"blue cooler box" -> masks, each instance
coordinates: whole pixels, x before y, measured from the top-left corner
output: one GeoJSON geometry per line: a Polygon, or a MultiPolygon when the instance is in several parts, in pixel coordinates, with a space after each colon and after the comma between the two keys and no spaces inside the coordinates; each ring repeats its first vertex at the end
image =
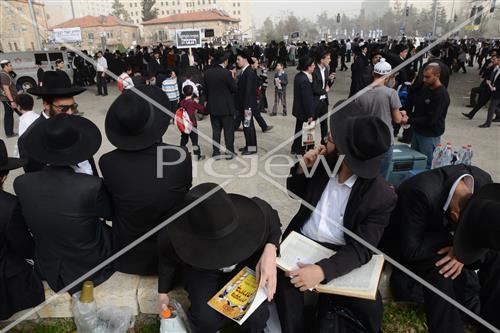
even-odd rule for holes
{"type": "Polygon", "coordinates": [[[392,164],[392,171],[389,177],[389,182],[393,184],[397,188],[402,182],[411,177],[425,170],[427,161],[427,157],[423,154],[410,148],[408,145],[401,144],[399,145],[395,145],[392,147],[393,151],[392,164]]]}

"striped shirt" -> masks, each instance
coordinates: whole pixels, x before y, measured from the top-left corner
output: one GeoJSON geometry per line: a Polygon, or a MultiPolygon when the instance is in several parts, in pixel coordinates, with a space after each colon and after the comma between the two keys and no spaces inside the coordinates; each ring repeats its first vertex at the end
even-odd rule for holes
{"type": "Polygon", "coordinates": [[[162,83],[162,89],[165,93],[171,102],[172,101],[177,101],[180,99],[180,95],[177,82],[177,78],[166,78],[162,83]]]}

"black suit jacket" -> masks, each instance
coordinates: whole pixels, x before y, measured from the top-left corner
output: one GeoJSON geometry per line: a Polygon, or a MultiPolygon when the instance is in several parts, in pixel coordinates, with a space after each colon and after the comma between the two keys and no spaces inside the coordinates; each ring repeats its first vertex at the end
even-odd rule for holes
{"type": "Polygon", "coordinates": [[[293,100],[292,115],[300,121],[305,121],[309,118],[314,116],[314,98],[312,84],[305,73],[300,72],[295,75],[294,81],[294,93],[293,100]]]}
{"type": "Polygon", "coordinates": [[[455,166],[447,166],[421,173],[402,183],[397,190],[398,196],[398,202],[391,221],[390,233],[399,245],[399,252],[397,256],[401,255],[406,262],[414,262],[435,258],[438,250],[452,244],[452,236],[444,222],[445,214],[443,207],[453,184],[459,177],[467,173],[474,177],[474,192],[478,191],[484,185],[492,182],[490,175],[475,166],[457,165],[455,166]]]}
{"type": "Polygon", "coordinates": [[[159,71],[163,71],[164,69],[163,63],[162,63],[161,59],[159,59],[160,63],[158,63],[156,59],[153,58],[148,64],[148,69],[150,77],[151,76],[156,76],[159,71]]]}
{"type": "Polygon", "coordinates": [[[249,65],[241,74],[238,80],[236,96],[236,109],[238,112],[242,112],[246,109],[250,109],[255,112],[257,105],[257,75],[254,69],[253,70],[249,65]]]}
{"type": "MultiPolygon", "coordinates": [[[[158,144],[144,150],[131,152],[117,149],[102,156],[99,162],[106,188],[111,194],[114,210],[112,234],[113,234],[113,249],[115,253],[173,215],[182,203],[185,195],[191,186],[192,176],[191,156],[185,147],[181,147],[163,144],[158,144]],[[163,177],[157,179],[157,148],[163,147],[163,163],[171,163],[163,168],[163,177]],[[179,150],[183,150],[185,158],[181,156],[179,150]],[[174,165],[175,160],[180,162],[174,165]]],[[[156,234],[141,243],[123,255],[114,262],[116,270],[124,273],[144,275],[158,275],[158,257],[156,241],[156,234]]]]}
{"type": "MultiPolygon", "coordinates": [[[[350,230],[372,245],[377,246],[381,238],[385,228],[389,223],[391,213],[396,204],[397,197],[393,187],[379,176],[374,179],[366,179],[358,178],[353,186],[344,215],[344,227],[350,230]]],[[[364,246],[346,235],[346,245],[339,247],[335,255],[317,263],[324,270],[326,282],[346,274],[368,262],[372,256],[372,252],[364,246]]],[[[287,180],[287,189],[312,206],[316,206],[330,178],[321,162],[312,177],[308,178],[304,175],[296,175],[297,164],[291,170],[291,176],[287,180]]],[[[306,206],[302,205],[284,233],[283,239],[292,231],[300,232],[301,228],[308,220],[312,213],[306,206]]]]}
{"type": "Polygon", "coordinates": [[[17,312],[37,305],[44,300],[44,291],[41,281],[35,273],[32,266],[27,263],[25,259],[29,259],[33,258],[34,248],[34,243],[21,213],[21,209],[18,201],[16,197],[0,189],[0,299],[0,320],[8,319],[11,315],[17,312]]]}
{"type": "MultiPolygon", "coordinates": [[[[35,267],[53,290],[58,291],[106,259],[112,254],[110,229],[100,218],[111,219],[112,211],[109,197],[100,178],[84,174],[76,173],[69,167],[47,167],[41,171],[24,174],[15,179],[14,188],[21,204],[23,215],[35,241],[35,267]]],[[[113,273],[108,269],[104,269],[94,275],[92,279],[96,285],[106,280],[113,273]]],[[[79,290],[78,286],[71,290],[79,290]]]]}
{"type": "Polygon", "coordinates": [[[235,81],[232,76],[230,71],[218,65],[215,65],[204,72],[204,86],[207,102],[207,112],[214,116],[233,116],[235,112],[234,95],[238,89],[235,81]]]}
{"type": "Polygon", "coordinates": [[[317,63],[313,73],[313,80],[312,84],[314,99],[314,108],[316,108],[319,102],[322,95],[326,95],[326,99],[325,101],[327,105],[329,104],[328,95],[325,89],[327,85],[331,87],[333,84],[333,82],[329,81],[328,76],[330,75],[330,71],[328,67],[325,68],[325,83],[323,86],[323,82],[320,68],[317,63]]]}

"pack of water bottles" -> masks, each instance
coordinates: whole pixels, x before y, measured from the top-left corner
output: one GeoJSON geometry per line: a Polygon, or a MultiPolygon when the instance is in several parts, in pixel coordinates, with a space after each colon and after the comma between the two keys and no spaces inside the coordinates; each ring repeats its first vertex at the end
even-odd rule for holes
{"type": "Polygon", "coordinates": [[[472,145],[464,145],[458,149],[454,149],[449,141],[446,145],[438,144],[435,149],[433,155],[432,165],[432,169],[450,165],[456,165],[460,164],[471,165],[472,163],[473,152],[472,145]]]}

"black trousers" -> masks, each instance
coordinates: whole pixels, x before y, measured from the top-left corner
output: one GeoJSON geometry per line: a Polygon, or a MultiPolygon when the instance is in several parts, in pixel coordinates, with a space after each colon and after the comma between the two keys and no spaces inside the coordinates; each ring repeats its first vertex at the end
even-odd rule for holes
{"type": "Polygon", "coordinates": [[[477,87],[473,87],[470,92],[470,106],[471,104],[474,108],[475,107],[482,90],[484,89],[483,87],[479,86],[477,87]]]}
{"type": "MultiPolygon", "coordinates": [[[[321,116],[322,117],[328,113],[328,104],[326,103],[326,99],[319,101],[316,110],[316,118],[318,122],[321,116]]],[[[327,117],[320,123],[321,137],[321,141],[323,144],[323,138],[327,137],[328,131],[328,117],[327,117]]]]}
{"type": "Polygon", "coordinates": [[[489,100],[491,96],[491,93],[485,89],[482,89],[479,94],[478,100],[474,107],[470,112],[469,114],[472,118],[483,106],[485,106],[489,100]]]}
{"type": "Polygon", "coordinates": [[[495,119],[500,119],[500,98],[491,98],[490,103],[488,110],[486,124],[491,125],[491,123],[493,119],[493,115],[495,115],[495,119]]]}
{"type": "Polygon", "coordinates": [[[470,58],[469,57],[469,62],[468,66],[471,67],[473,67],[474,60],[474,56],[476,55],[473,54],[469,54],[470,58]]]}
{"type": "Polygon", "coordinates": [[[97,72],[97,83],[96,81],[97,87],[97,93],[101,95],[103,95],[101,94],[107,95],[107,86],[106,77],[103,77],[103,72],[97,72]]]}
{"type": "Polygon", "coordinates": [[[349,68],[346,65],[346,57],[345,55],[341,55],[340,57],[341,63],[341,71],[346,70],[349,68]]]}
{"type": "Polygon", "coordinates": [[[13,116],[14,112],[14,110],[10,107],[9,102],[5,101],[2,101],[4,108],[4,128],[6,136],[10,136],[13,135],[14,120],[13,116]]]}
{"type": "MultiPolygon", "coordinates": [[[[186,267],[183,271],[184,287],[188,293],[191,305],[187,313],[192,333],[215,333],[224,327],[231,320],[221,314],[208,305],[207,303],[237,272],[226,273],[215,271],[198,271],[186,267]]],[[[269,312],[268,303],[264,302],[245,322],[241,327],[242,332],[257,333],[262,333],[266,325],[267,320],[269,317],[269,312]]]]}
{"type": "Polygon", "coordinates": [[[305,147],[302,146],[302,134],[301,136],[302,131],[303,121],[297,118],[296,121],[294,132],[295,136],[295,138],[292,144],[291,151],[292,154],[296,154],[303,155],[305,152],[305,147]],[[300,132],[300,135],[296,135],[299,134],[300,132]]]}
{"type": "MultiPolygon", "coordinates": [[[[222,116],[218,116],[210,115],[210,117],[212,128],[212,138],[214,142],[220,145],[221,135],[222,129],[224,132],[224,142],[226,150],[234,154],[234,119],[232,115],[222,116]]],[[[220,151],[219,147],[214,144],[213,147],[213,155],[219,155],[220,151]]]]}
{"type": "Polygon", "coordinates": [[[266,131],[268,126],[266,122],[262,116],[260,111],[260,107],[258,106],[255,111],[252,112],[254,117],[262,131],[266,131]]]}
{"type": "Polygon", "coordinates": [[[252,151],[257,151],[257,145],[256,132],[254,122],[254,115],[252,112],[252,116],[250,120],[250,125],[247,127],[243,126],[243,130],[245,138],[245,149],[254,152],[252,151]]]}
{"type": "MultiPolygon", "coordinates": [[[[500,328],[500,319],[498,315],[498,309],[500,306],[500,284],[497,283],[500,279],[500,252],[496,251],[490,251],[484,256],[482,260],[464,270],[460,276],[454,280],[446,278],[439,274],[439,269],[434,264],[442,257],[437,257],[409,265],[413,270],[431,284],[449,296],[468,307],[475,312],[479,306],[475,305],[473,298],[479,294],[480,306],[480,316],[487,321],[500,328]],[[479,270],[478,277],[479,285],[474,279],[473,270],[479,270]]],[[[425,308],[428,328],[430,333],[439,332],[450,332],[457,333],[464,332],[464,327],[461,314],[461,311],[433,292],[423,287],[425,308]]],[[[489,332],[485,328],[483,332],[489,332]]]]}
{"type": "MultiPolygon", "coordinates": [[[[300,333],[315,332],[310,326],[306,328],[304,308],[304,293],[290,283],[290,278],[286,277],[282,271],[278,271],[277,291],[275,296],[275,300],[281,324],[282,332],[291,333],[300,333]]],[[[381,296],[377,292],[377,299],[373,301],[369,300],[320,293],[316,312],[319,316],[318,320],[332,307],[341,307],[349,310],[353,315],[365,328],[370,333],[378,333],[382,324],[383,306],[381,296]]]]}
{"type": "Polygon", "coordinates": [[[198,144],[198,133],[194,131],[192,131],[188,134],[184,133],[181,133],[181,138],[180,145],[182,146],[186,146],[189,139],[191,139],[192,146],[193,148],[193,152],[195,155],[200,156],[201,152],[200,148],[198,144]]]}

